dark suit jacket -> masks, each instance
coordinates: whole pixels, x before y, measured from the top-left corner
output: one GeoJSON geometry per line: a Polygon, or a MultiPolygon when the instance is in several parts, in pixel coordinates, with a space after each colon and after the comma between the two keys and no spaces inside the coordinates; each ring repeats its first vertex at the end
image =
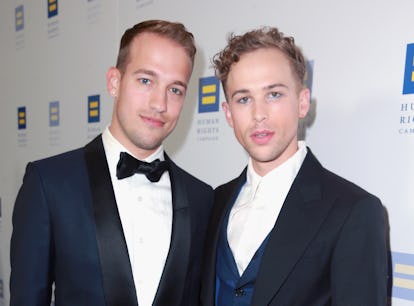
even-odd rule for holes
{"type": "MultiPolygon", "coordinates": [[[[351,183],[324,169],[309,150],[302,166],[286,198],[275,225],[270,234],[258,273],[251,304],[253,306],[271,305],[276,306],[317,306],[331,305],[340,306],[379,306],[386,305],[387,286],[387,258],[384,209],[377,198],[351,183]]],[[[246,179],[246,168],[241,175],[232,181],[217,188],[215,194],[215,204],[210,222],[206,247],[206,265],[202,283],[201,306],[214,306],[216,253],[219,231],[226,213],[232,206],[242,185],[246,179]]]]}
{"type": "MultiPolygon", "coordinates": [[[[17,196],[13,216],[13,231],[11,243],[11,304],[16,306],[49,305],[53,282],[55,282],[55,306],[67,305],[72,306],[122,306],[137,305],[137,298],[126,244],[120,220],[101,138],[100,136],[83,148],[28,164],[23,184],[17,196]]],[[[213,197],[212,188],[179,168],[166,156],[170,168],[169,172],[171,181],[173,209],[173,219],[171,243],[163,273],[153,305],[178,306],[195,306],[199,298],[201,263],[206,228],[213,197]]]]}

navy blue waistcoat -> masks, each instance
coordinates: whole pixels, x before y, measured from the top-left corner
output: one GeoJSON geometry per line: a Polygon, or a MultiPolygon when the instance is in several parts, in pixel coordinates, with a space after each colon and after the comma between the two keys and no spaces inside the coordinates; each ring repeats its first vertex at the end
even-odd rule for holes
{"type": "Polygon", "coordinates": [[[250,305],[256,280],[257,275],[264,250],[268,240],[269,234],[259,247],[246,269],[240,277],[238,269],[227,239],[227,229],[229,213],[227,213],[225,221],[220,231],[220,237],[217,248],[216,283],[216,306],[246,306],[250,305]]]}

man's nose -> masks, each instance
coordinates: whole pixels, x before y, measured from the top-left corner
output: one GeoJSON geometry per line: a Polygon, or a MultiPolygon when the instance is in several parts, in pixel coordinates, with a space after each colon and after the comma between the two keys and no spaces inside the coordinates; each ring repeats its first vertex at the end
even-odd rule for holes
{"type": "Polygon", "coordinates": [[[165,112],[167,109],[167,90],[165,90],[161,88],[154,88],[154,89],[151,94],[150,99],[150,108],[154,110],[159,113],[165,112]]]}

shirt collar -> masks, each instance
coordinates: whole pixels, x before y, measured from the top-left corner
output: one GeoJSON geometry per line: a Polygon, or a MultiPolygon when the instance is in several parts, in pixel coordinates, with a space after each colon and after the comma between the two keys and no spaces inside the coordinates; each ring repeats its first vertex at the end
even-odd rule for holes
{"type": "Polygon", "coordinates": [[[263,177],[256,173],[252,164],[252,160],[250,157],[249,160],[247,170],[246,185],[250,187],[251,193],[251,197],[253,198],[260,183],[260,189],[268,189],[270,190],[274,189],[275,183],[279,185],[282,184],[286,186],[290,187],[298,172],[307,154],[307,150],[305,141],[298,141],[298,149],[294,155],[293,155],[281,165],[272,170],[263,177]]]}

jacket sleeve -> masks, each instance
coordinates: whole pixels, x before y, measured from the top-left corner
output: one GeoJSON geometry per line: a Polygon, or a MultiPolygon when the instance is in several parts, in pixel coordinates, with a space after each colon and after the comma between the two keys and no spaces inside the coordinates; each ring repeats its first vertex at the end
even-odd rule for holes
{"type": "Polygon", "coordinates": [[[47,204],[47,198],[41,175],[36,167],[34,163],[29,163],[27,167],[23,182],[17,196],[14,208],[12,221],[13,227],[10,252],[11,266],[10,289],[10,306],[33,305],[46,306],[50,305],[53,279],[52,263],[51,226],[50,217],[47,204]]]}
{"type": "Polygon", "coordinates": [[[369,195],[358,201],[350,212],[342,228],[333,253],[333,257],[331,264],[332,305],[339,306],[351,305],[356,306],[364,306],[368,305],[385,306],[387,297],[387,254],[386,239],[385,212],[384,208],[379,200],[373,196],[369,195]]]}

